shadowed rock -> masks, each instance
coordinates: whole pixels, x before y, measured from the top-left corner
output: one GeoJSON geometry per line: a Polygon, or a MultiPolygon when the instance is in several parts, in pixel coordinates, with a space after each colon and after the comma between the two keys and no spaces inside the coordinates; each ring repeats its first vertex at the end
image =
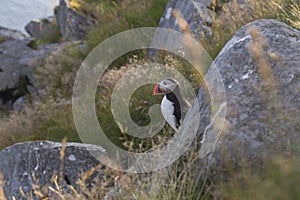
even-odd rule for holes
{"type": "Polygon", "coordinates": [[[20,33],[16,31],[0,28],[0,37],[2,38],[2,42],[0,42],[0,61],[1,59],[0,68],[0,109],[8,110],[12,109],[13,103],[19,98],[26,95],[35,93],[34,83],[35,83],[32,72],[33,68],[31,67],[35,64],[42,63],[47,56],[53,51],[60,47],[62,47],[66,44],[56,44],[42,45],[33,48],[32,44],[33,42],[31,38],[27,37],[20,33]]]}
{"type": "Polygon", "coordinates": [[[81,11],[80,11],[70,5],[69,1],[64,0],[60,0],[59,6],[55,9],[55,15],[58,27],[61,33],[63,38],[67,40],[79,40],[84,39],[86,35],[92,26],[95,25],[95,21],[90,15],[89,17],[89,13],[84,13],[84,12],[83,8],[79,8],[83,10],[81,11]]]}
{"type": "Polygon", "coordinates": [[[50,17],[40,20],[33,20],[28,23],[25,27],[25,29],[28,33],[31,36],[36,39],[38,39],[52,42],[57,42],[60,35],[60,33],[58,29],[57,24],[54,17],[50,17]]]}

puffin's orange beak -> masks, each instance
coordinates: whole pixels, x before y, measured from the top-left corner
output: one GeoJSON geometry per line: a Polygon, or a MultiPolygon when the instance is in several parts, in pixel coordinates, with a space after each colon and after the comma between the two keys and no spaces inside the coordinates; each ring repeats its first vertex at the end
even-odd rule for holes
{"type": "Polygon", "coordinates": [[[159,88],[159,84],[156,84],[153,89],[153,95],[162,95],[162,93],[159,88]]]}

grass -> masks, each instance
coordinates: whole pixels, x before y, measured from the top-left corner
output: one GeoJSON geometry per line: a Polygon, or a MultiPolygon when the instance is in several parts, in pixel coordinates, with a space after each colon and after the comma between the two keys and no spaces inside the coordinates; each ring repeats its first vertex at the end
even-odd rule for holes
{"type": "Polygon", "coordinates": [[[87,39],[88,43],[90,49],[92,49],[105,39],[120,32],[130,29],[140,27],[152,27],[157,25],[168,1],[166,0],[155,0],[141,1],[129,0],[121,3],[109,5],[109,9],[103,9],[104,5],[100,4],[94,8],[95,10],[98,21],[98,27],[95,27],[89,34],[87,39]]]}
{"type": "Polygon", "coordinates": [[[10,114],[10,117],[1,119],[1,123],[0,130],[2,139],[0,144],[0,148],[2,149],[14,143],[27,141],[38,140],[44,140],[61,141],[63,137],[67,137],[69,141],[80,142],[80,140],[76,132],[73,122],[72,114],[71,109],[71,105],[59,105],[54,101],[49,99],[47,102],[37,102],[31,105],[27,105],[23,111],[19,113],[10,114]]]}
{"type": "Polygon", "coordinates": [[[300,4],[299,0],[276,0],[259,2],[251,0],[245,0],[246,4],[240,9],[234,6],[236,1],[237,0],[233,0],[233,4],[229,6],[225,4],[223,7],[223,10],[213,17],[212,29],[214,37],[202,40],[201,43],[211,56],[213,58],[215,58],[226,43],[233,35],[237,31],[244,25],[252,21],[260,19],[276,19],[280,21],[284,22],[293,27],[300,30],[300,4]]]}
{"type": "MultiPolygon", "coordinates": [[[[41,88],[41,99],[33,104],[28,104],[22,112],[10,114],[7,118],[0,119],[0,130],[1,136],[0,149],[17,142],[44,139],[59,141],[66,137],[71,141],[80,142],[73,122],[70,101],[75,76],[78,68],[87,53],[102,41],[110,36],[125,30],[142,26],[156,26],[168,1],[164,0],[117,1],[99,0],[86,0],[87,4],[80,4],[74,0],[73,5],[78,9],[86,5],[85,11],[94,16],[98,24],[87,36],[88,51],[83,52],[76,45],[71,45],[54,53],[49,57],[44,65],[37,68],[36,77],[41,88]]],[[[104,184],[102,180],[94,185],[94,189],[84,189],[84,183],[81,189],[93,199],[101,199],[108,190],[101,190],[103,185],[111,183],[112,179],[116,178],[116,182],[119,186],[119,191],[116,195],[116,199],[244,199],[300,199],[300,193],[297,187],[300,180],[299,168],[294,160],[283,160],[273,159],[262,169],[258,169],[254,172],[249,171],[247,167],[238,171],[231,169],[223,169],[229,171],[228,178],[215,183],[206,176],[200,182],[197,178],[201,170],[198,165],[197,151],[191,151],[182,157],[169,168],[167,178],[164,170],[143,175],[116,175],[105,172],[112,177],[104,184]]],[[[300,16],[299,2],[295,0],[275,0],[264,2],[251,0],[247,0],[247,5],[241,9],[232,9],[225,4],[221,15],[214,17],[212,27],[214,35],[209,39],[201,41],[204,46],[214,59],[223,46],[240,27],[253,20],[264,18],[274,18],[285,22],[299,30],[300,16]]],[[[131,52],[113,63],[109,69],[99,82],[96,102],[99,121],[112,141],[124,149],[135,151],[143,151],[169,138],[174,133],[167,127],[155,138],[142,141],[129,137],[120,130],[117,124],[113,122],[113,117],[110,111],[110,95],[116,81],[130,68],[149,62],[142,52],[131,52]]],[[[146,125],[149,121],[148,111],[150,106],[161,100],[151,96],[152,84],[137,89],[131,99],[130,113],[134,121],[141,125],[146,125]]],[[[161,62],[175,68],[188,77],[197,87],[201,78],[195,76],[188,64],[173,55],[163,55],[161,62]]],[[[88,199],[79,191],[75,191],[71,194],[62,194],[59,185],[51,190],[59,194],[62,199],[88,199]]],[[[258,63],[265,67],[264,59],[257,55],[261,46],[250,46],[249,49],[253,56],[258,56],[258,63]]],[[[3,182],[0,176],[0,199],[5,199],[3,192],[3,182]]],[[[90,173],[86,171],[87,175],[97,169],[91,169],[90,173]]],[[[264,70],[260,73],[264,76],[264,70]]],[[[36,187],[37,191],[42,188],[36,187]]]]}
{"type": "MultiPolygon", "coordinates": [[[[141,139],[135,138],[127,134],[126,131],[122,130],[115,121],[111,111],[110,103],[111,101],[111,95],[115,85],[120,78],[129,70],[131,70],[139,66],[147,65],[151,62],[145,58],[143,59],[139,59],[138,55],[132,55],[127,62],[131,62],[120,68],[116,67],[107,71],[107,73],[100,79],[96,98],[96,103],[99,123],[110,140],[120,147],[128,150],[137,149],[137,151],[144,151],[153,147],[154,144],[159,144],[159,141],[165,141],[172,136],[174,132],[170,130],[168,126],[155,136],[148,139],[141,139]]],[[[129,110],[133,121],[140,126],[148,125],[150,122],[149,113],[149,109],[152,105],[161,103],[161,98],[152,95],[154,84],[149,84],[141,87],[136,90],[131,97],[129,105],[129,110]]],[[[173,55],[167,55],[161,62],[166,65],[177,70],[187,78],[192,84],[195,90],[195,91],[202,81],[200,75],[194,71],[192,67],[177,56],[173,55]]]]}
{"type": "Polygon", "coordinates": [[[277,16],[283,21],[298,29],[300,29],[300,20],[299,22],[300,16],[300,1],[298,0],[288,0],[283,3],[280,3],[274,2],[274,5],[276,6],[280,9],[281,13],[277,16]]]}
{"type": "Polygon", "coordinates": [[[300,178],[299,161],[288,159],[284,160],[281,158],[274,158],[273,161],[267,164],[264,170],[260,171],[256,174],[252,175],[247,171],[242,174],[233,174],[233,181],[227,183],[229,184],[222,184],[221,188],[224,192],[225,199],[230,199],[234,200],[241,199],[255,199],[259,200],[268,199],[300,199],[300,193],[297,186],[300,182],[300,178]]]}
{"type": "Polygon", "coordinates": [[[60,99],[65,100],[70,100],[72,95],[73,87],[77,71],[79,68],[84,57],[85,52],[80,49],[81,42],[76,42],[67,45],[51,53],[51,55],[47,57],[42,67],[38,66],[41,64],[36,63],[35,72],[35,77],[37,81],[38,87],[42,90],[40,91],[46,95],[42,95],[46,97],[52,96],[55,100],[59,101],[60,99]]]}
{"type": "MultiPolygon", "coordinates": [[[[267,19],[265,18],[279,19],[278,14],[280,10],[276,4],[281,5],[285,0],[278,0],[259,2],[251,0],[246,0],[246,3],[242,9],[238,9],[235,5],[237,4],[233,3],[230,7],[229,5],[224,5],[222,10],[218,16],[213,17],[212,29],[213,33],[213,37],[207,40],[202,40],[201,42],[204,48],[208,51],[212,58],[215,58],[226,43],[233,35],[239,29],[244,25],[252,21],[259,19],[267,19]]],[[[237,0],[233,0],[234,3],[237,0]]]]}
{"type": "MultiPolygon", "coordinates": [[[[12,114],[8,119],[1,119],[1,131],[4,135],[0,147],[3,148],[17,142],[41,139],[47,139],[60,142],[63,137],[68,137],[68,141],[80,141],[76,133],[72,119],[72,115],[70,101],[72,94],[72,90],[77,70],[88,51],[84,52],[78,48],[78,44],[71,44],[66,47],[52,53],[46,60],[42,67],[37,63],[35,75],[41,94],[38,101],[39,106],[33,105],[28,105],[24,112],[12,114]],[[16,125],[13,121],[20,121],[16,125]]],[[[95,28],[88,36],[88,42],[90,49],[104,39],[111,35],[123,30],[127,30],[134,26],[142,25],[142,19],[145,18],[145,14],[149,14],[146,25],[155,26],[163,12],[166,1],[129,1],[125,3],[108,1],[94,1],[89,5],[75,0],[71,3],[77,8],[84,7],[86,12],[95,13],[98,20],[99,28],[95,28]],[[117,23],[121,20],[126,20],[127,17],[128,22],[119,27],[117,23]],[[131,12],[137,8],[136,15],[128,14],[129,10],[131,12]],[[122,16],[118,16],[121,12],[122,16]]],[[[124,56],[112,64],[118,68],[126,64],[133,55],[137,55],[142,56],[143,53],[135,52],[124,56]]],[[[111,125],[111,114],[107,113],[102,117],[108,125],[107,128],[115,127],[115,129],[108,129],[112,132],[116,132],[120,133],[119,129],[115,125],[111,125]]],[[[114,142],[120,143],[119,134],[111,134],[114,142]]],[[[37,48],[38,45],[45,42],[36,40],[31,43],[33,48],[37,48]]],[[[138,118],[137,114],[134,115],[138,118]]]]}

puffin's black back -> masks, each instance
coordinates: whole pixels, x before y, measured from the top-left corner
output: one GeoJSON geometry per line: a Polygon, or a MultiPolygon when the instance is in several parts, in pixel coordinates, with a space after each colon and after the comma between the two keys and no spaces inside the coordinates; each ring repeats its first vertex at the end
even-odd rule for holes
{"type": "Polygon", "coordinates": [[[180,104],[176,96],[173,92],[166,94],[166,98],[173,103],[174,107],[174,114],[177,120],[176,125],[177,123],[177,128],[179,127],[181,118],[181,109],[180,104]]]}

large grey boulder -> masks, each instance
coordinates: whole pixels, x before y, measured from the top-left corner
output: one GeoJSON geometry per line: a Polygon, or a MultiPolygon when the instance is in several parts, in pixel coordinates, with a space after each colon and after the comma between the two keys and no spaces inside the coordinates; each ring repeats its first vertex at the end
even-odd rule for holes
{"type": "MultiPolygon", "coordinates": [[[[213,84],[217,82],[215,74],[216,70],[220,72],[224,86],[226,95],[226,111],[224,127],[212,127],[208,129],[199,128],[199,134],[201,135],[206,132],[200,152],[209,152],[201,160],[199,167],[200,171],[207,168],[207,172],[212,173],[219,170],[223,172],[230,161],[230,166],[236,167],[242,165],[258,167],[269,159],[275,156],[291,156],[300,157],[300,122],[300,31],[292,28],[283,23],[273,20],[259,20],[248,24],[239,30],[224,47],[213,63],[205,77],[207,83],[212,83],[210,88],[214,91],[217,87],[213,84]],[[222,132],[219,138],[217,128],[222,128],[222,132]]],[[[209,100],[202,95],[208,93],[201,88],[198,95],[202,100],[201,105],[208,104],[209,100]]],[[[206,113],[200,113],[200,118],[206,117],[206,113]]]]}
{"type": "MultiPolygon", "coordinates": [[[[70,5],[70,2],[67,0],[60,0],[59,5],[55,10],[55,15],[58,27],[61,33],[63,38],[67,40],[79,40],[84,39],[87,33],[94,24],[95,26],[95,21],[92,17],[87,14],[89,13],[83,13],[83,11],[78,10],[70,5]]],[[[85,2],[80,1],[79,0],[82,4],[85,2]]]]}
{"type": "MultiPolygon", "coordinates": [[[[46,141],[37,141],[35,142],[20,143],[6,148],[0,152],[0,172],[3,176],[3,180],[5,184],[4,189],[5,194],[8,199],[12,199],[14,197],[19,200],[22,199],[26,199],[20,193],[20,187],[26,195],[33,194],[32,186],[37,185],[41,187],[42,192],[46,192],[45,188],[49,186],[56,188],[51,179],[55,174],[58,176],[58,182],[65,192],[67,192],[68,185],[72,185],[77,190],[79,187],[77,182],[83,174],[92,168],[99,165],[99,161],[93,155],[102,156],[106,156],[106,152],[102,147],[77,143],[66,143],[65,149],[63,152],[63,163],[60,157],[62,147],[62,143],[57,143],[46,141]]],[[[86,185],[90,184],[96,177],[100,178],[104,176],[104,173],[100,173],[96,172],[87,180],[86,185]]],[[[50,199],[56,199],[52,196],[51,198],[50,194],[43,194],[50,199]]],[[[37,199],[37,195],[33,195],[33,199],[37,199]]],[[[104,171],[105,166],[101,167],[104,171]]]]}

